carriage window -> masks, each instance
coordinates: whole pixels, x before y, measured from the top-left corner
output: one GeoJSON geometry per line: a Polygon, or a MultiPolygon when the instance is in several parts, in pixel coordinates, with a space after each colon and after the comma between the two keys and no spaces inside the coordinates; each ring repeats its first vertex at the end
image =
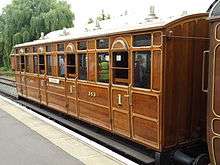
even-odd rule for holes
{"type": "Polygon", "coordinates": [[[79,79],[83,80],[87,80],[87,65],[88,61],[87,56],[86,54],[80,54],[78,55],[79,65],[79,79]]]}
{"type": "Polygon", "coordinates": [[[133,86],[135,87],[144,88],[150,89],[151,83],[151,51],[141,51],[139,52],[135,52],[133,53],[134,61],[134,82],[133,86]]]}
{"type": "Polygon", "coordinates": [[[64,55],[58,55],[58,76],[60,77],[64,77],[65,75],[65,62],[64,55]]]}
{"type": "Polygon", "coordinates": [[[25,66],[24,55],[21,55],[21,62],[20,60],[21,67],[21,71],[24,72],[25,70],[25,66]]]}
{"type": "Polygon", "coordinates": [[[150,46],[151,46],[151,34],[145,34],[141,35],[134,35],[133,38],[133,46],[135,47],[150,46]]]}
{"type": "Polygon", "coordinates": [[[112,70],[113,68],[113,83],[118,84],[124,85],[128,85],[128,52],[114,52],[113,55],[113,62],[112,66],[113,64],[112,70]]]}
{"type": "Polygon", "coordinates": [[[16,56],[16,71],[20,71],[20,61],[19,56],[16,56]]]}
{"type": "Polygon", "coordinates": [[[109,53],[98,53],[97,57],[98,63],[97,70],[98,68],[97,72],[98,76],[97,74],[97,81],[99,82],[103,82],[108,83],[109,81],[109,53]]]}
{"type": "Polygon", "coordinates": [[[67,77],[70,78],[74,78],[76,73],[76,67],[75,54],[67,54],[67,77]]]}
{"type": "Polygon", "coordinates": [[[37,47],[35,45],[33,48],[33,53],[37,53],[37,47]]]}
{"type": "Polygon", "coordinates": [[[64,44],[57,44],[57,51],[64,51],[64,44]]]}
{"type": "Polygon", "coordinates": [[[52,75],[52,60],[51,55],[46,55],[46,59],[47,69],[47,75],[52,75]]]}
{"type": "Polygon", "coordinates": [[[45,72],[45,64],[44,55],[39,55],[39,70],[40,74],[44,74],[45,72]]]}
{"type": "Polygon", "coordinates": [[[51,52],[51,46],[48,46],[47,44],[46,48],[46,52],[51,52]]]}
{"type": "Polygon", "coordinates": [[[33,58],[34,66],[33,64],[34,69],[34,73],[38,73],[38,59],[37,55],[34,55],[33,58]]]}
{"type": "Polygon", "coordinates": [[[86,41],[80,41],[82,42],[77,42],[77,49],[80,50],[86,50],[87,49],[87,45],[86,41]]]}
{"type": "Polygon", "coordinates": [[[28,67],[30,67],[29,62],[29,56],[25,56],[25,64],[26,72],[30,72],[30,68],[28,67]]]}
{"type": "Polygon", "coordinates": [[[25,53],[29,53],[29,48],[25,48],[25,53]]]}
{"type": "Polygon", "coordinates": [[[100,39],[96,41],[97,49],[108,49],[109,47],[109,39],[100,39]]]}
{"type": "Polygon", "coordinates": [[[19,54],[19,49],[16,49],[16,54],[19,54]]]}

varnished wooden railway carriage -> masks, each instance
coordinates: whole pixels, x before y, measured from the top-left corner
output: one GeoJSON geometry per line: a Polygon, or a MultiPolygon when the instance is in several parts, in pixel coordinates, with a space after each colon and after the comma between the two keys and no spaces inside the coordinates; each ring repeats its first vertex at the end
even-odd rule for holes
{"type": "Polygon", "coordinates": [[[220,1],[216,2],[217,3],[214,3],[210,12],[209,20],[210,24],[210,55],[209,59],[210,63],[209,72],[209,86],[208,113],[207,124],[209,152],[210,157],[212,165],[219,165],[220,163],[220,1]]]}
{"type": "Polygon", "coordinates": [[[44,39],[14,46],[14,51],[12,55],[12,64],[15,68],[17,89],[19,95],[67,114],[84,121],[88,122],[146,146],[156,151],[162,152],[174,147],[195,142],[206,138],[206,110],[207,88],[207,79],[203,71],[207,70],[208,64],[203,62],[206,57],[203,52],[209,49],[209,28],[207,18],[208,14],[196,14],[187,16],[168,22],[159,22],[155,23],[149,22],[146,26],[141,25],[137,27],[119,31],[112,31],[105,34],[102,30],[93,32],[86,32],[82,35],[59,37],[55,40],[44,39]]]}

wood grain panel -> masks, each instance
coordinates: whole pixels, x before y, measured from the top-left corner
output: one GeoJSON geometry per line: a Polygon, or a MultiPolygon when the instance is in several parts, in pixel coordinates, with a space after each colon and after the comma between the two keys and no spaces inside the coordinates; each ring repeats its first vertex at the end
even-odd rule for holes
{"type": "Polygon", "coordinates": [[[160,50],[156,50],[154,51],[153,52],[153,64],[152,68],[153,66],[152,75],[153,75],[152,78],[153,79],[152,82],[153,80],[152,85],[153,89],[158,91],[162,90],[160,89],[161,87],[161,76],[162,72],[161,74],[162,68],[161,70],[162,64],[162,55],[160,50]]]}
{"type": "Polygon", "coordinates": [[[215,133],[220,135],[220,118],[218,121],[216,118],[213,122],[213,129],[214,133],[215,133]]]}
{"type": "Polygon", "coordinates": [[[95,71],[96,66],[95,68],[96,62],[95,57],[95,53],[88,53],[88,80],[91,81],[95,81],[96,79],[96,69],[95,71]]]}
{"type": "Polygon", "coordinates": [[[158,101],[157,97],[144,94],[134,93],[133,91],[132,96],[132,112],[135,113],[142,115],[146,117],[149,117],[154,119],[158,119],[158,101]]]}
{"type": "Polygon", "coordinates": [[[220,24],[218,24],[216,28],[216,39],[219,40],[220,40],[220,24]]]}
{"type": "Polygon", "coordinates": [[[86,101],[93,102],[101,105],[108,106],[109,106],[109,94],[108,89],[107,87],[97,86],[82,84],[78,84],[79,98],[80,99],[86,101]],[[95,94],[94,98],[93,96],[89,96],[89,92],[95,93],[95,94]]]}
{"type": "Polygon", "coordinates": [[[67,96],[74,98],[76,98],[76,84],[74,82],[68,81],[70,82],[66,81],[66,92],[67,96]]]}
{"type": "Polygon", "coordinates": [[[214,152],[216,165],[219,165],[220,163],[220,155],[219,157],[220,153],[220,138],[218,137],[219,138],[215,138],[213,141],[214,148],[213,146],[214,150],[214,152]]]}
{"type": "Polygon", "coordinates": [[[113,110],[113,130],[118,133],[128,137],[130,137],[130,126],[129,122],[130,122],[129,118],[129,114],[127,113],[123,113],[119,111],[113,110]]]}
{"type": "Polygon", "coordinates": [[[77,112],[76,101],[75,99],[67,98],[67,102],[68,114],[69,114],[76,117],[77,116],[77,112]]]}
{"type": "Polygon", "coordinates": [[[220,85],[216,85],[219,84],[220,84],[220,46],[218,46],[215,53],[216,54],[215,69],[215,89],[214,94],[215,92],[214,106],[214,110],[216,114],[220,116],[220,85]]]}
{"type": "Polygon", "coordinates": [[[162,32],[157,32],[153,33],[153,46],[158,46],[162,45],[162,32]]]}
{"type": "Polygon", "coordinates": [[[94,105],[80,101],[79,100],[78,105],[79,117],[91,123],[93,123],[99,126],[103,127],[107,129],[110,129],[111,126],[110,121],[110,110],[107,108],[105,108],[94,105]]]}
{"type": "Polygon", "coordinates": [[[91,49],[95,49],[95,40],[88,40],[88,49],[93,50],[91,49]]]}
{"type": "Polygon", "coordinates": [[[128,96],[128,91],[124,89],[112,89],[112,107],[115,108],[124,110],[129,111],[129,98],[125,96],[128,96]],[[121,106],[119,103],[118,105],[118,98],[120,94],[122,98],[121,106]]]}
{"type": "Polygon", "coordinates": [[[57,110],[62,112],[67,113],[66,103],[66,99],[65,95],[61,96],[63,95],[58,95],[54,93],[51,93],[47,92],[48,106],[49,106],[57,110]]]}
{"type": "Polygon", "coordinates": [[[138,117],[134,117],[133,120],[133,126],[134,128],[133,133],[133,137],[134,139],[142,142],[148,145],[153,146],[158,143],[158,127],[157,123],[150,121],[148,121],[138,117]]]}

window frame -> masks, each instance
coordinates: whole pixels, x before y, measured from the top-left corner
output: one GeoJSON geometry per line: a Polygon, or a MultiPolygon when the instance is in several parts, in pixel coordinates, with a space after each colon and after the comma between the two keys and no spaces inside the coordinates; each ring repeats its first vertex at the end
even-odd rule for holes
{"type": "Polygon", "coordinates": [[[145,48],[149,48],[153,46],[153,34],[150,32],[146,33],[142,33],[132,34],[131,39],[131,44],[132,48],[138,48],[136,49],[145,48]],[[150,45],[142,46],[134,46],[134,37],[137,36],[141,36],[142,35],[146,35],[144,36],[150,35],[151,37],[151,43],[150,41],[151,44],[150,45]]]}

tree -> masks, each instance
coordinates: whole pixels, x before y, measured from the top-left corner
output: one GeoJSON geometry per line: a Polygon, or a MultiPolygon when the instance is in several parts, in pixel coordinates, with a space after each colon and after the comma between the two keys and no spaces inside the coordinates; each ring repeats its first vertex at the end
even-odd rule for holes
{"type": "Polygon", "coordinates": [[[3,57],[3,62],[5,67],[9,67],[9,56],[14,45],[19,43],[26,42],[38,39],[43,31],[46,34],[52,31],[64,28],[64,27],[68,28],[73,26],[74,15],[70,9],[70,5],[66,1],[52,0],[12,0],[12,3],[4,8],[2,13],[0,16],[0,33],[0,49],[0,64],[3,57]]]}

